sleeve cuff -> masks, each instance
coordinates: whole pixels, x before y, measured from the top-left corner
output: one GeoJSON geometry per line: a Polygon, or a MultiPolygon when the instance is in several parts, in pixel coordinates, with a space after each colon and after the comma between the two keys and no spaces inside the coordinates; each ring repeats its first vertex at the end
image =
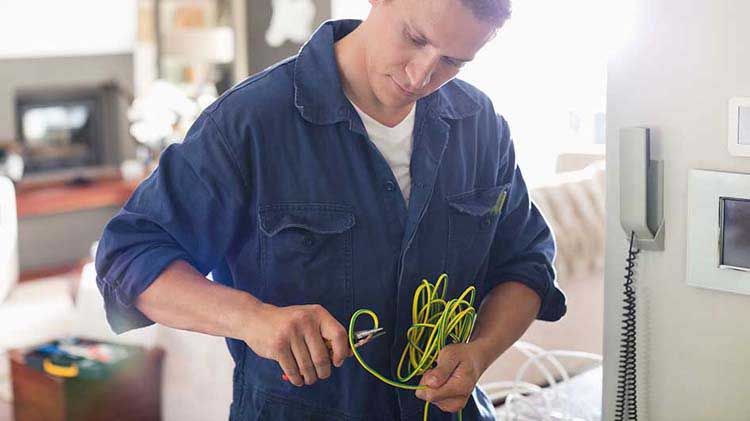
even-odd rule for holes
{"type": "Polygon", "coordinates": [[[485,292],[485,296],[496,286],[504,282],[514,281],[522,283],[537,293],[541,300],[541,305],[536,319],[546,321],[556,321],[562,318],[565,314],[567,310],[565,293],[558,286],[556,281],[545,274],[538,277],[532,277],[525,273],[511,272],[505,272],[495,277],[493,275],[493,280],[488,279],[488,287],[485,292]]]}
{"type": "Polygon", "coordinates": [[[155,324],[134,305],[136,298],[151,285],[160,274],[173,262],[180,259],[190,262],[189,257],[182,250],[160,247],[148,250],[133,258],[122,275],[121,279],[113,281],[97,275],[97,283],[104,300],[107,319],[113,331],[118,334],[131,330],[155,324]]]}

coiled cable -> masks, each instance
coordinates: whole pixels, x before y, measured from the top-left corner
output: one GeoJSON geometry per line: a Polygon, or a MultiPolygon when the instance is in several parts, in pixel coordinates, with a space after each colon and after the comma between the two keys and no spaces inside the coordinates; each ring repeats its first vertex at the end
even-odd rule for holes
{"type": "MultiPolygon", "coordinates": [[[[476,311],[473,305],[477,291],[470,285],[458,298],[446,301],[447,275],[443,273],[433,285],[424,278],[414,293],[412,312],[412,324],[407,331],[407,343],[402,353],[397,369],[397,381],[387,378],[366,364],[354,345],[354,326],[358,317],[364,314],[371,318],[375,329],[379,327],[378,317],[373,311],[366,309],[359,309],[352,315],[349,326],[349,338],[350,346],[356,359],[364,369],[383,382],[394,387],[410,390],[418,390],[427,389],[426,385],[414,385],[405,383],[420,375],[433,367],[441,350],[451,343],[468,343],[476,317],[476,311]]],[[[425,402],[424,420],[427,421],[429,402],[425,402]]],[[[462,420],[462,413],[459,412],[458,419],[462,420]]]]}
{"type": "MultiPolygon", "coordinates": [[[[516,421],[567,420],[586,421],[599,420],[601,416],[598,404],[600,400],[585,392],[585,389],[569,386],[580,380],[571,377],[560,358],[568,358],[588,360],[594,363],[601,374],[602,355],[586,352],[567,350],[545,350],[534,344],[519,340],[511,347],[529,358],[517,371],[514,380],[493,382],[482,386],[492,402],[504,401],[503,406],[496,410],[495,414],[499,421],[516,421]],[[523,380],[533,366],[544,375],[549,385],[544,387],[523,380]]],[[[586,376],[590,378],[592,373],[586,369],[586,376]]]]}
{"type": "Polygon", "coordinates": [[[624,287],[625,291],[622,326],[620,355],[618,375],[618,386],[616,398],[615,421],[621,421],[626,419],[637,421],[636,376],[636,303],[635,290],[632,285],[636,258],[640,250],[634,247],[635,232],[631,232],[630,242],[628,254],[624,287]]]}

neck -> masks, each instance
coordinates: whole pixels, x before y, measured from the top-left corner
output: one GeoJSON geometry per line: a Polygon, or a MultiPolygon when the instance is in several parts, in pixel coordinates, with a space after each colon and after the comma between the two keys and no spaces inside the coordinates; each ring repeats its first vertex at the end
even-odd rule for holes
{"type": "Polygon", "coordinates": [[[369,82],[366,63],[366,44],[367,21],[364,21],[359,27],[334,44],[334,53],[344,94],[364,112],[382,124],[392,127],[401,122],[410,112],[414,103],[401,107],[389,107],[381,102],[374,93],[369,82]]]}

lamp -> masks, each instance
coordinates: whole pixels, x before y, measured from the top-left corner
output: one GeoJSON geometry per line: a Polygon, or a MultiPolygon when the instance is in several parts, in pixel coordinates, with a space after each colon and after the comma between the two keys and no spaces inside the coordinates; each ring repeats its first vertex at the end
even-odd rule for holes
{"type": "Polygon", "coordinates": [[[164,56],[184,62],[189,64],[190,75],[186,78],[189,82],[190,96],[196,98],[206,97],[211,99],[198,100],[202,103],[210,103],[218,94],[214,74],[216,70],[214,65],[219,65],[233,62],[235,54],[234,32],[231,27],[220,26],[206,28],[194,27],[174,29],[164,34],[161,52],[164,56]]]}
{"type": "Polygon", "coordinates": [[[232,28],[223,26],[210,28],[191,28],[175,29],[166,34],[163,41],[163,53],[178,56],[193,63],[231,63],[234,59],[234,33],[232,28]]]}

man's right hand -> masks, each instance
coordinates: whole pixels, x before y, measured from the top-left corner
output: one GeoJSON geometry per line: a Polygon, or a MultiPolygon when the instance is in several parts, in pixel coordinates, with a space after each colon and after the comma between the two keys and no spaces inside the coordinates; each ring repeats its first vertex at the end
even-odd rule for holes
{"type": "Polygon", "coordinates": [[[330,376],[332,361],[338,368],[351,353],[347,333],[343,326],[320,305],[307,305],[279,307],[264,303],[248,293],[208,280],[186,261],[176,260],[136,299],[136,307],[153,321],[173,328],[205,333],[216,336],[243,339],[257,355],[277,361],[293,385],[310,384],[330,376]],[[330,341],[333,356],[326,346],[325,340],[330,341]]]}
{"type": "Polygon", "coordinates": [[[260,304],[256,310],[252,312],[252,320],[247,323],[243,339],[252,350],[259,356],[277,361],[291,383],[296,386],[311,385],[319,379],[327,379],[331,373],[331,363],[340,368],[346,357],[351,355],[347,333],[343,326],[326,310],[321,305],[304,305],[279,307],[268,304],[260,304]],[[326,345],[326,339],[331,343],[332,352],[326,345]]]}

